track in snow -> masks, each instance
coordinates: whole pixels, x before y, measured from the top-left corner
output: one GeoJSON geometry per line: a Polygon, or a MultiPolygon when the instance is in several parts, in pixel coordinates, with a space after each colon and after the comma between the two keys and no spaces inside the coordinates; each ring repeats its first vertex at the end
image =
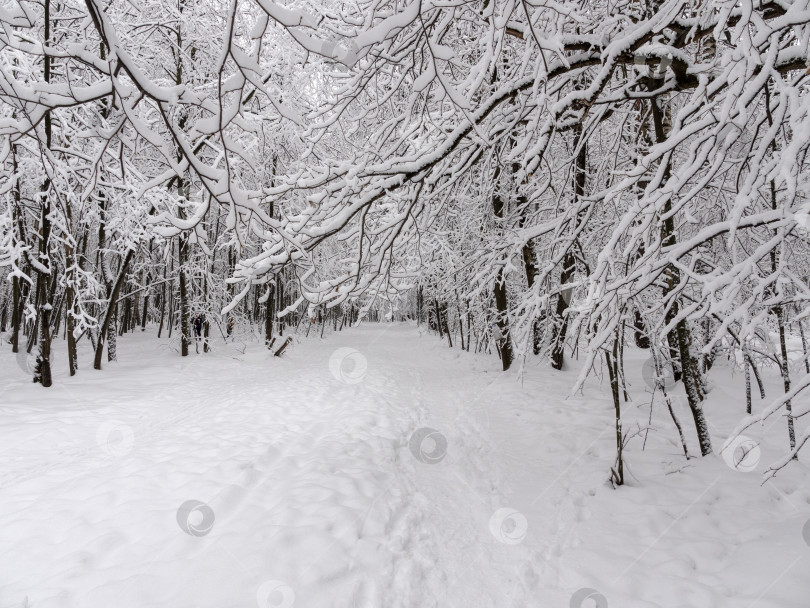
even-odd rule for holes
{"type": "MultiPolygon", "coordinates": [[[[668,536],[667,523],[697,498],[722,507],[722,485],[739,480],[719,462],[709,462],[699,476],[672,485],[670,504],[640,487],[614,492],[603,485],[612,452],[612,409],[597,386],[583,397],[565,399],[574,376],[534,370],[521,383],[515,375],[498,373],[496,358],[461,354],[407,324],[362,327],[293,347],[284,359],[273,358],[256,346],[243,355],[229,347],[183,359],[142,335],[123,338],[119,363],[100,373],[85,369],[73,380],[57,375],[57,387],[49,392],[31,385],[6,354],[0,363],[10,400],[1,406],[0,515],[6,552],[0,563],[0,606],[235,607],[470,607],[567,606],[575,590],[591,586],[617,607],[738,606],[734,590],[724,591],[744,554],[737,531],[726,532],[727,542],[698,536],[677,528],[668,536]],[[674,598],[688,579],[691,599],[684,605],[674,598]]],[[[802,567],[796,565],[778,587],[789,598],[761,596],[755,608],[788,607],[802,567]]],[[[699,503],[694,520],[682,515],[676,519],[700,527],[712,517],[699,503]]],[[[771,572],[740,596],[755,599],[771,572]]],[[[800,516],[776,509],[785,523],[800,516]]],[[[802,554],[785,551],[785,567],[802,554]]]]}

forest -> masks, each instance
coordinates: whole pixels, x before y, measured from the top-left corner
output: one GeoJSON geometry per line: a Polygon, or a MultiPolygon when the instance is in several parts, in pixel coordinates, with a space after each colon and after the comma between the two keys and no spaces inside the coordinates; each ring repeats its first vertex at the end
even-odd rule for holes
{"type": "MultiPolygon", "coordinates": [[[[399,332],[417,332],[437,363],[475,383],[484,375],[504,389],[489,400],[502,405],[595,397],[569,420],[538,415],[531,427],[573,437],[577,423],[606,431],[594,470],[600,492],[633,492],[646,484],[639,472],[654,413],[668,463],[682,476],[717,463],[729,473],[758,469],[745,483],[745,496],[765,496],[783,478],[808,524],[795,535],[810,545],[807,472],[810,301],[810,3],[803,0],[196,0],[4,0],[0,6],[0,245],[0,410],[8,444],[29,405],[55,425],[68,426],[63,398],[92,403],[94,394],[137,395],[135,366],[153,360],[168,388],[196,369],[250,383],[309,382],[301,364],[334,350],[328,366],[343,391],[373,385],[377,400],[392,399],[413,382],[413,409],[444,389],[424,388],[409,375],[398,386],[373,383],[375,341],[407,350],[377,365],[418,366],[420,356],[399,332]]],[[[784,596],[767,602],[776,574],[750,593],[686,597],[675,582],[668,601],[645,594],[639,581],[612,589],[605,580],[579,584],[523,577],[520,598],[458,600],[468,606],[538,606],[538,588],[562,588],[574,608],[716,606],[799,607],[806,595],[795,568],[784,596]]],[[[284,575],[298,584],[260,588],[261,606],[329,606],[451,606],[423,588],[357,584],[349,595],[308,594],[300,565],[284,575]]],[[[410,449],[433,472],[455,441],[423,420],[410,449]],[[413,446],[433,436],[428,453],[413,446]]],[[[12,605],[94,606],[110,600],[79,596],[12,605]]],[[[185,600],[129,596],[133,606],[215,605],[185,600]]],[[[445,398],[481,407],[461,383],[445,398]]],[[[126,422],[123,438],[139,446],[136,421],[126,422]]],[[[530,460],[544,460],[543,447],[533,447],[530,460]]],[[[230,595],[216,605],[244,605],[230,595]]],[[[553,474],[566,477],[573,459],[553,474]]],[[[327,404],[327,389],[312,401],[327,404]]]]}

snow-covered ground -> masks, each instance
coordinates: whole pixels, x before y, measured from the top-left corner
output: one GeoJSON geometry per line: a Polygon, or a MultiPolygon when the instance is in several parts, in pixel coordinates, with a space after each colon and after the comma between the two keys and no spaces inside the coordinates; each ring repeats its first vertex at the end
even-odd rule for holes
{"type": "MultiPolygon", "coordinates": [[[[302,607],[807,608],[810,604],[810,474],[804,462],[796,463],[762,486],[762,469],[782,454],[788,440],[783,418],[748,435],[764,445],[751,473],[735,470],[719,455],[685,461],[670,418],[662,404],[652,409],[652,430],[631,440],[626,454],[628,485],[615,491],[606,481],[614,456],[613,408],[606,389],[595,376],[580,395],[568,396],[577,374],[576,363],[562,373],[531,363],[523,377],[499,372],[496,357],[462,353],[410,324],[372,324],[293,345],[283,358],[274,358],[258,346],[218,345],[213,353],[179,357],[170,343],[139,332],[120,340],[119,361],[100,372],[89,369],[89,353],[82,352],[82,369],[74,379],[66,376],[61,342],[57,344],[54,388],[33,385],[7,347],[0,353],[0,607],[302,607]]],[[[717,452],[744,412],[744,381],[720,362],[711,373],[713,388],[706,406],[717,452]]],[[[625,406],[625,430],[648,422],[650,393],[641,377],[645,352],[626,354],[633,401],[625,406]]],[[[689,415],[681,404],[678,411],[693,452],[698,452],[689,415]]],[[[771,378],[768,397],[778,395],[778,382],[771,378]]]]}

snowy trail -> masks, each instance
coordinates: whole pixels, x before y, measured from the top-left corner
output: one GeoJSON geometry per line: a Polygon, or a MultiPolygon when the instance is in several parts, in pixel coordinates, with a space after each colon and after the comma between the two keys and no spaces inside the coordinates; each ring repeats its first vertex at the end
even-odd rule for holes
{"type": "Polygon", "coordinates": [[[757,489],[760,479],[729,470],[718,457],[693,464],[695,473],[662,479],[678,462],[669,431],[650,441],[650,458],[632,457],[646,483],[616,492],[604,486],[613,448],[611,404],[596,384],[581,396],[566,398],[574,376],[533,369],[523,380],[497,371],[494,358],[461,353],[405,324],[359,327],[321,340],[303,341],[278,360],[255,346],[243,354],[230,347],[184,360],[140,334],[124,338],[119,363],[100,373],[85,369],[73,380],[57,373],[57,387],[45,401],[5,352],[0,360],[5,393],[0,410],[0,522],[5,556],[0,561],[0,607],[335,607],[566,607],[578,588],[596,588],[614,608],[719,608],[801,608],[810,551],[796,531],[810,513],[810,491],[789,486],[757,489]],[[207,506],[177,518],[179,508],[192,499],[207,506]],[[735,512],[739,485],[745,483],[749,504],[735,512]],[[782,553],[772,551],[773,538],[781,539],[782,553]]]}
{"type": "MultiPolygon", "coordinates": [[[[293,591],[297,606],[428,606],[461,582],[452,606],[498,604],[496,589],[472,567],[458,573],[447,570],[448,556],[459,548],[486,564],[499,547],[480,548],[482,533],[491,546],[499,544],[487,531],[491,503],[471,486],[486,468],[482,460],[458,449],[472,425],[464,416],[466,375],[454,383],[429,358],[422,367],[413,331],[361,329],[345,334],[326,350],[304,343],[283,361],[256,354],[220,372],[224,359],[192,355],[191,361],[167,360],[162,370],[143,361],[140,369],[123,354],[121,363],[102,374],[85,372],[71,383],[58,417],[47,404],[30,411],[26,397],[32,394],[23,377],[14,378],[15,403],[5,406],[6,433],[22,437],[19,445],[3,453],[4,515],[7,530],[26,530],[34,535],[16,538],[19,560],[7,564],[1,605],[30,605],[252,606],[266,581],[281,581],[293,591]],[[427,424],[454,428],[449,440],[459,439],[442,466],[417,461],[407,445],[411,433],[427,424]],[[191,498],[208,504],[216,517],[211,532],[200,538],[181,533],[175,518],[177,507],[191,498]],[[329,358],[337,347],[357,349],[369,367],[361,382],[342,381],[329,371],[329,358]],[[465,476],[447,465],[456,458],[476,475],[465,476]],[[115,403],[103,402],[115,390],[115,403]]],[[[285,604],[285,593],[274,592],[267,605],[285,604]]],[[[514,574],[497,572],[509,584],[514,574]]]]}

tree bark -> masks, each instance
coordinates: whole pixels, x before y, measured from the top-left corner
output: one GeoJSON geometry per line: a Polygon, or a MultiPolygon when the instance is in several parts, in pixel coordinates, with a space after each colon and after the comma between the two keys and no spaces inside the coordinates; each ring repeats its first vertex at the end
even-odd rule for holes
{"type": "MultiPolygon", "coordinates": [[[[573,242],[563,258],[563,262],[560,274],[560,294],[557,298],[552,335],[551,364],[554,369],[561,370],[564,363],[564,348],[567,331],[568,319],[566,312],[569,306],[569,302],[563,295],[564,287],[572,280],[576,270],[576,259],[570,247],[573,247],[573,242]]],[[[578,203],[585,194],[587,175],[587,142],[583,140],[582,128],[576,128],[575,145],[578,149],[575,165],[574,184],[574,205],[578,203]]]]}
{"type": "MultiPolygon", "coordinates": [[[[702,381],[697,363],[691,352],[691,334],[686,320],[681,319],[667,336],[673,367],[674,379],[683,381],[688,403],[693,417],[702,455],[706,456],[712,452],[711,440],[707,422],[702,408],[703,396],[702,381]],[[680,365],[675,364],[676,359],[680,360],[680,365]]],[[[660,105],[665,102],[659,98],[652,101],[652,113],[657,143],[663,143],[668,136],[671,126],[667,111],[660,105]]],[[[663,210],[666,216],[662,223],[662,246],[667,247],[677,243],[673,218],[671,214],[671,205],[668,200],[663,210]]],[[[672,292],[680,282],[680,272],[670,265],[666,271],[667,285],[664,294],[665,296],[672,292]]],[[[679,309],[678,301],[674,298],[664,318],[668,324],[677,317],[679,309]]],[[[669,167],[666,167],[666,174],[669,175],[669,167]]]]}
{"type": "MultiPolygon", "coordinates": [[[[512,365],[514,358],[508,318],[508,293],[503,264],[498,270],[493,289],[496,311],[496,317],[495,321],[502,336],[499,346],[503,371],[508,370],[512,365]]],[[[501,167],[497,166],[493,177],[494,189],[491,202],[496,223],[503,224],[505,202],[499,194],[498,189],[501,173],[501,167]]],[[[503,226],[498,226],[497,230],[502,231],[503,226]]]]}
{"type": "Polygon", "coordinates": [[[94,369],[101,370],[101,362],[104,346],[104,336],[109,334],[110,327],[113,327],[113,335],[115,332],[114,326],[112,322],[119,292],[123,284],[131,260],[134,254],[134,249],[129,249],[126,254],[117,278],[113,286],[109,300],[106,313],[99,334],[99,338],[95,353],[94,364],[94,369]]]}
{"type": "MultiPolygon", "coordinates": [[[[38,270],[39,275],[37,283],[39,306],[39,319],[41,324],[37,376],[43,387],[50,387],[52,383],[50,360],[50,346],[51,342],[50,325],[51,297],[48,287],[48,280],[51,271],[50,254],[50,240],[51,224],[49,215],[51,210],[49,192],[51,183],[50,179],[46,177],[42,186],[40,203],[39,264],[44,270],[38,270]]],[[[50,44],[50,0],[45,0],[44,5],[45,35],[45,44],[50,44]]],[[[51,149],[52,129],[51,114],[49,110],[45,114],[45,122],[46,148],[51,149]]],[[[44,79],[46,83],[50,83],[51,77],[51,57],[47,54],[44,58],[44,79]]]]}
{"type": "Polygon", "coordinates": [[[268,297],[265,303],[265,321],[264,325],[265,335],[265,343],[268,347],[273,337],[273,323],[275,311],[274,308],[274,286],[271,286],[268,290],[268,297]]]}
{"type": "Polygon", "coordinates": [[[619,379],[617,359],[617,355],[618,337],[614,337],[612,352],[605,351],[605,357],[608,370],[615,413],[615,428],[617,452],[616,465],[612,470],[612,478],[617,486],[621,486],[624,482],[623,459],[623,437],[621,413],[621,406],[619,388],[619,379]]]}
{"type": "MultiPolygon", "coordinates": [[[[189,341],[188,336],[190,320],[190,314],[188,296],[188,289],[186,267],[188,260],[188,239],[185,233],[179,236],[178,245],[179,287],[180,307],[181,349],[181,356],[184,357],[188,356],[189,350],[189,341]]],[[[178,178],[178,193],[181,199],[178,215],[181,219],[185,219],[185,210],[183,206],[184,196],[188,190],[188,186],[184,187],[184,180],[178,178]]]]}

